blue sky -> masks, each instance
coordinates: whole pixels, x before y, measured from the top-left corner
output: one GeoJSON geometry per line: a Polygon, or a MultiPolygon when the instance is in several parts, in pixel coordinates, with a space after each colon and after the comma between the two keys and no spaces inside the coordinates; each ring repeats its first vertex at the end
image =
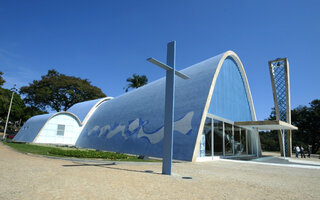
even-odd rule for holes
{"type": "Polygon", "coordinates": [[[45,0],[33,1],[0,0],[0,71],[4,71],[5,88],[11,88],[15,83],[19,87],[27,85],[34,80],[38,80],[47,73],[48,69],[55,69],[64,74],[88,79],[96,86],[102,89],[107,96],[118,96],[124,93],[123,87],[127,84],[125,80],[134,73],[147,76],[150,82],[158,79],[166,75],[163,70],[147,62],[145,58],[154,57],[164,62],[166,58],[166,43],[173,40],[177,40],[177,69],[182,69],[228,50],[233,50],[238,54],[244,65],[249,82],[258,119],[262,120],[268,117],[273,106],[273,101],[270,77],[268,67],[268,61],[280,57],[288,57],[290,64],[291,92],[292,108],[302,105],[306,105],[314,99],[319,98],[320,86],[320,67],[318,62],[320,42],[320,1],[315,0],[297,1],[291,0],[245,1],[232,0],[190,1],[186,0],[166,1],[128,1],[99,1],[45,0]]]}

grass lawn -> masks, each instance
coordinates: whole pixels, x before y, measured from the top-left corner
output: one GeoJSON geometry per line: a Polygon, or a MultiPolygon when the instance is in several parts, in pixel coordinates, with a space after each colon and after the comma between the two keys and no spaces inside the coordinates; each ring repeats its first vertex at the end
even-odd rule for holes
{"type": "Polygon", "coordinates": [[[4,142],[2,143],[18,151],[26,153],[30,153],[34,154],[51,156],[64,157],[88,158],[95,158],[116,161],[125,161],[148,162],[154,162],[158,160],[146,160],[140,159],[139,160],[137,156],[132,156],[124,154],[102,151],[98,151],[86,149],[82,149],[65,147],[58,147],[46,145],[27,144],[11,142],[4,142]]]}

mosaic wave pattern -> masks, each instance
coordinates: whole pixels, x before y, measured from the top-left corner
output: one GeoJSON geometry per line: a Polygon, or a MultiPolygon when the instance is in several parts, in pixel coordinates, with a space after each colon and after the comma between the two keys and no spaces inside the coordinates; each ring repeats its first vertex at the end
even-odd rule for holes
{"type": "MultiPolygon", "coordinates": [[[[165,77],[147,85],[122,95],[102,104],[92,115],[85,126],[75,146],[125,153],[158,157],[162,157],[162,145],[164,120],[165,84],[165,77]]],[[[187,68],[180,71],[190,77],[187,81],[176,77],[176,87],[174,125],[173,144],[173,158],[181,160],[192,161],[203,117],[209,111],[205,109],[213,82],[218,66],[222,67],[223,74],[216,84],[221,85],[221,81],[231,85],[239,85],[234,87],[240,95],[235,101],[221,101],[224,99],[229,98],[225,92],[217,92],[218,98],[211,98],[217,100],[216,105],[207,104],[213,109],[218,109],[219,105],[223,105],[225,112],[228,112],[227,117],[231,119],[240,120],[244,121],[253,119],[248,100],[242,76],[237,68],[238,68],[232,57],[225,57],[224,53],[187,68]],[[224,67],[228,67],[228,70],[223,70],[224,67]],[[223,64],[226,59],[226,65],[223,64]]],[[[218,88],[232,88],[223,86],[218,88]]],[[[216,112],[224,111],[220,109],[216,112]]]]}

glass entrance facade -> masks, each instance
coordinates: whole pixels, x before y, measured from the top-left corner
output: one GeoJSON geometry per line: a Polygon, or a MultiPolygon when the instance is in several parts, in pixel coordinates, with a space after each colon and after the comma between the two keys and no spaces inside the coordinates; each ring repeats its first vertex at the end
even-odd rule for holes
{"type": "Polygon", "coordinates": [[[222,138],[224,137],[223,130],[223,122],[218,120],[214,120],[213,118],[214,124],[213,133],[210,134],[212,134],[214,139],[213,144],[214,144],[213,147],[214,151],[213,155],[218,156],[222,156],[224,155],[223,146],[224,146],[223,143],[224,139],[222,138]]]}
{"type": "Polygon", "coordinates": [[[253,148],[251,139],[250,134],[252,134],[250,130],[240,127],[234,125],[232,121],[226,120],[222,118],[211,115],[208,114],[201,139],[199,157],[204,157],[221,156],[225,157],[232,156],[240,156],[251,155],[253,152],[252,148],[253,148]]]}

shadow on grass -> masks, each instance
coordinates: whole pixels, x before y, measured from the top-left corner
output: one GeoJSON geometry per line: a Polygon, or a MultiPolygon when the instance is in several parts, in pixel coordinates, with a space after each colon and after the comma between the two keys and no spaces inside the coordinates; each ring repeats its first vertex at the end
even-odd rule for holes
{"type": "Polygon", "coordinates": [[[111,163],[107,163],[99,164],[96,163],[92,164],[84,163],[80,163],[72,162],[75,164],[65,165],[61,165],[64,167],[84,167],[88,166],[99,167],[111,169],[115,170],[126,171],[132,172],[141,173],[153,174],[162,175],[162,173],[157,173],[151,170],[143,170],[145,171],[139,170],[127,169],[115,167],[109,167],[112,166],[116,166],[116,164],[115,162],[111,163]]]}

